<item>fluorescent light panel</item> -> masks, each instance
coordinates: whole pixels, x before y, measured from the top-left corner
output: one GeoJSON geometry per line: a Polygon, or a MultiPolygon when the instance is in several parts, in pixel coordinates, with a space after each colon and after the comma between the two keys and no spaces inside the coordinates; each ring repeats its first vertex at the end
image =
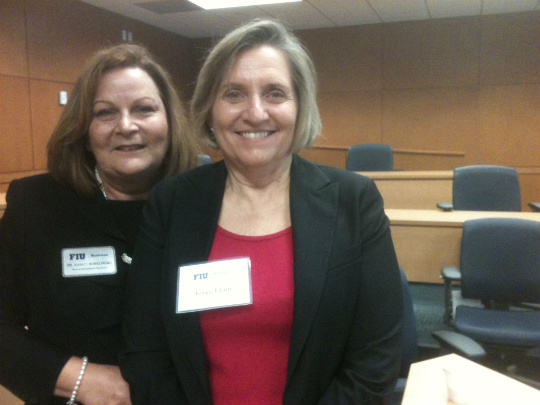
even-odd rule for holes
{"type": "Polygon", "coordinates": [[[298,2],[303,0],[188,0],[191,2],[204,9],[215,9],[228,8],[248,6],[255,6],[269,4],[285,3],[298,2]]]}

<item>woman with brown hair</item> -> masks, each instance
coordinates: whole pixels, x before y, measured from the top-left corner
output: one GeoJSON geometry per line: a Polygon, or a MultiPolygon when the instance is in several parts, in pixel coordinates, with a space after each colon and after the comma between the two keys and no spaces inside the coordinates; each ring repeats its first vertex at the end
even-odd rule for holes
{"type": "Polygon", "coordinates": [[[68,102],[48,143],[48,173],[12,181],[7,193],[7,208],[0,225],[0,383],[28,403],[41,404],[75,404],[131,404],[129,387],[120,374],[117,358],[123,344],[119,325],[124,302],[124,287],[143,205],[153,186],[162,179],[197,165],[197,146],[188,129],[185,111],[168,74],[143,47],[129,44],[116,46],[97,52],[89,61],[75,85],[68,102]]]}

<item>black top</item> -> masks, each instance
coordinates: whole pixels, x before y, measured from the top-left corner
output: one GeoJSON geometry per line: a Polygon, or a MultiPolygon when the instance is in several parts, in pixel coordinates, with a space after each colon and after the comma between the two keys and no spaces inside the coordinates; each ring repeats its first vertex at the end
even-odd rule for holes
{"type": "Polygon", "coordinates": [[[143,202],[106,201],[99,192],[91,199],[80,197],[70,188],[58,183],[48,173],[12,181],[6,195],[7,207],[0,224],[0,383],[29,404],[65,404],[66,399],[53,398],[52,394],[59,374],[71,356],[88,356],[90,362],[113,365],[118,363],[119,352],[123,346],[120,323],[124,305],[124,287],[129,266],[121,257],[123,253],[131,257],[137,227],[143,202]],[[65,248],[109,247],[114,247],[117,273],[112,275],[65,278],[62,273],[61,251],[65,248]]]}
{"type": "Polygon", "coordinates": [[[129,251],[128,255],[132,257],[132,253],[137,237],[137,233],[142,216],[142,209],[146,201],[128,201],[108,200],[107,202],[110,206],[117,221],[118,225],[127,241],[129,251]]]}

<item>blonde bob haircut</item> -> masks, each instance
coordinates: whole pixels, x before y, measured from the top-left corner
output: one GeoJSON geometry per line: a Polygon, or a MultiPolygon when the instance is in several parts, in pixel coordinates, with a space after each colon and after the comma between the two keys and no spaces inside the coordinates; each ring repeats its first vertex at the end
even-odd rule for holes
{"type": "Polygon", "coordinates": [[[256,19],[229,33],[215,45],[208,55],[199,74],[191,104],[191,111],[195,134],[203,143],[214,149],[219,149],[215,139],[210,130],[212,108],[222,81],[230,71],[235,61],[242,52],[265,45],[270,46],[283,52],[290,66],[295,94],[298,104],[298,110],[294,136],[291,153],[296,153],[312,145],[321,132],[322,126],[316,100],[317,80],[314,65],[307,51],[297,38],[280,22],[269,19],[256,19]]]}
{"type": "Polygon", "coordinates": [[[161,167],[160,179],[185,171],[197,165],[198,146],[195,139],[189,130],[187,115],[184,107],[169,75],[154,59],[144,47],[132,44],[121,44],[98,51],[86,64],[81,74],[77,80],[59,120],[48,142],[47,148],[48,158],[48,170],[56,180],[72,188],[80,195],[89,197],[94,194],[98,186],[94,174],[96,162],[94,155],[88,148],[89,140],[88,130],[93,117],[93,103],[102,76],[111,70],[125,68],[140,68],[150,76],[157,86],[166,111],[169,133],[169,146],[161,167]]]}

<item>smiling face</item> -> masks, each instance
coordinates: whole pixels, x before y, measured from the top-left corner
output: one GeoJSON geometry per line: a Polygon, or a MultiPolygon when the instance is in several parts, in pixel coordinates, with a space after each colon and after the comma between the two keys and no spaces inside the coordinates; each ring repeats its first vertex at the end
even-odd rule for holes
{"type": "Polygon", "coordinates": [[[251,167],[277,167],[289,164],[291,156],[291,147],[294,134],[298,107],[289,65],[283,53],[274,47],[263,45],[242,52],[233,63],[230,73],[224,77],[212,109],[212,119],[210,124],[215,134],[217,142],[228,165],[244,170],[251,167]]]}
{"type": "Polygon", "coordinates": [[[155,181],[157,177],[169,144],[167,114],[158,89],[151,77],[141,68],[120,68],[105,73],[100,80],[93,105],[93,116],[89,129],[89,148],[95,156],[99,172],[106,189],[117,189],[136,192],[148,191],[155,181]]]}

